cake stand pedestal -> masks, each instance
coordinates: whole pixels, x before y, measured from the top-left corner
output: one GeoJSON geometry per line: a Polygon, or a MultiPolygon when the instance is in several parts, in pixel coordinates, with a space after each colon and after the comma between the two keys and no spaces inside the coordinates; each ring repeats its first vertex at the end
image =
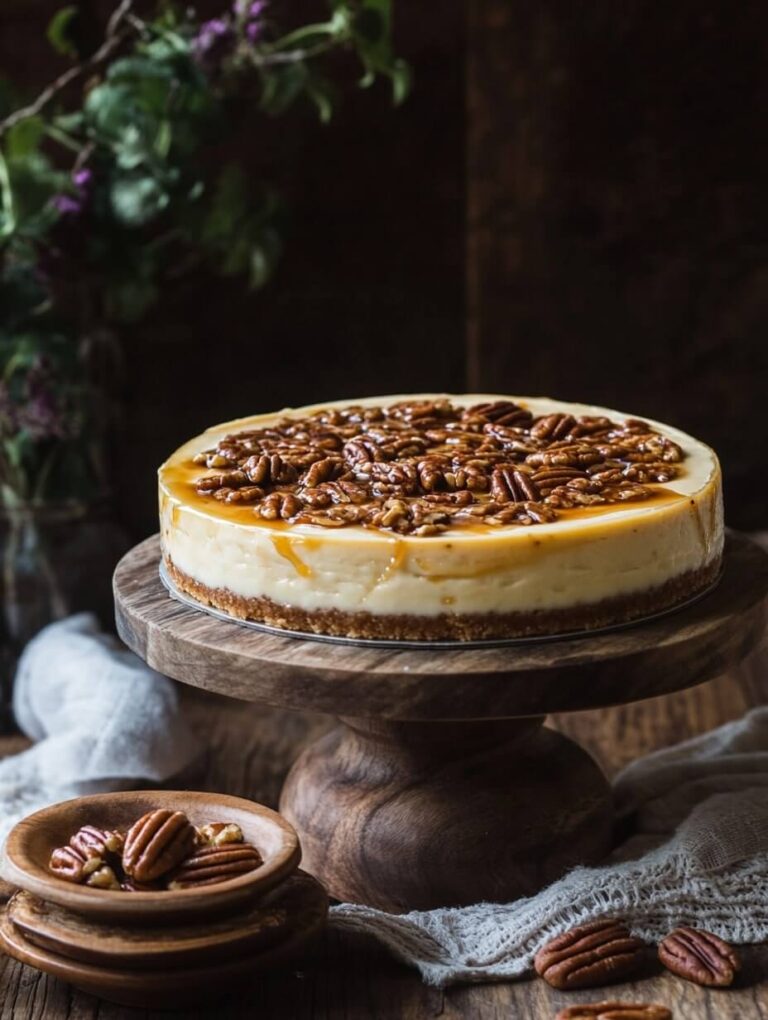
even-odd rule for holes
{"type": "Polygon", "coordinates": [[[156,536],[135,547],[119,564],[114,579],[117,625],[122,639],[154,669],[185,683],[239,699],[338,716],[339,725],[303,752],[286,779],[279,808],[298,830],[303,849],[302,867],[322,881],[333,897],[396,911],[511,899],[531,894],[578,863],[595,863],[610,847],[612,823],[610,787],[595,763],[575,742],[543,726],[546,714],[623,704],[672,692],[711,679],[733,666],[760,642],[768,622],[768,555],[742,535],[727,538],[723,578],[712,592],[674,613],[618,630],[574,638],[451,650],[403,649],[323,643],[263,632],[212,617],[171,599],[158,577],[159,542],[156,536]]]}

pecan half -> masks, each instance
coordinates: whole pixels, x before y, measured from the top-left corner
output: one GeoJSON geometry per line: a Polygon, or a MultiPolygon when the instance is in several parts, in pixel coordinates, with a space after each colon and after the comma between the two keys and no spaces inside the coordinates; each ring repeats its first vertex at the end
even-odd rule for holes
{"type": "Polygon", "coordinates": [[[87,858],[75,848],[71,846],[54,848],[49,861],[49,870],[59,878],[75,883],[84,883],[91,874],[99,869],[104,863],[100,857],[95,856],[87,858]]]}
{"type": "Polygon", "coordinates": [[[301,500],[291,493],[279,492],[271,492],[255,510],[264,519],[274,520],[281,519],[287,520],[299,514],[303,507],[301,500]]]}
{"type": "Polygon", "coordinates": [[[680,926],[672,931],[660,944],[658,950],[659,959],[668,970],[685,979],[700,985],[714,987],[725,987],[730,986],[741,966],[740,959],[733,947],[723,940],[708,932],[687,926],[680,926]]]}
{"type": "Polygon", "coordinates": [[[614,919],[603,919],[578,926],[554,938],[539,950],[534,959],[534,966],[537,973],[553,987],[563,990],[600,986],[620,981],[636,971],[641,961],[641,954],[644,944],[640,939],[633,937],[622,922],[614,919]]]}
{"type": "Polygon", "coordinates": [[[576,425],[576,420],[572,415],[563,413],[554,413],[536,418],[530,430],[531,436],[537,439],[553,441],[563,440],[568,435],[572,427],[576,425]]]}
{"type": "Polygon", "coordinates": [[[196,842],[196,832],[184,812],[158,809],[144,815],[131,827],[126,836],[123,857],[123,867],[127,876],[141,882],[149,882],[162,876],[174,868],[189,854],[196,842]]]}
{"type": "Polygon", "coordinates": [[[667,1007],[658,1004],[632,1003],[620,1001],[602,1001],[604,1002],[582,1004],[566,1007],[557,1013],[555,1020],[672,1020],[672,1013],[667,1007]]]}
{"type": "Polygon", "coordinates": [[[204,846],[199,848],[182,862],[173,874],[169,882],[169,889],[183,889],[222,882],[254,870],[262,865],[263,861],[257,849],[249,843],[226,843],[222,845],[204,846]]]}
{"type": "Polygon", "coordinates": [[[74,848],[84,859],[97,858],[106,860],[112,855],[117,855],[122,851],[124,843],[124,836],[117,831],[99,829],[93,826],[85,825],[69,839],[70,847],[74,848]]]}
{"type": "Polygon", "coordinates": [[[491,476],[491,497],[498,502],[512,502],[535,501],[539,499],[539,493],[536,482],[529,473],[502,464],[494,469],[491,476]]]}

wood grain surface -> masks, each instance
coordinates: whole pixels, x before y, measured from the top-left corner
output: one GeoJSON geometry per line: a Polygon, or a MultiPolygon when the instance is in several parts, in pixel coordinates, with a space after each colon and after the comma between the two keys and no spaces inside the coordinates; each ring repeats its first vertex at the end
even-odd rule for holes
{"type": "Polygon", "coordinates": [[[728,536],[722,581],[712,592],[695,603],[653,621],[586,637],[439,652],[358,646],[283,637],[220,620],[171,600],[158,576],[159,542],[157,535],[136,546],[118,565],[114,578],[117,627],[122,639],[156,670],[194,686],[246,700],[353,717],[409,720],[492,719],[598,707],[655,696],[712,678],[742,658],[762,634],[768,621],[768,554],[744,536],[735,533],[728,536]]]}
{"type": "MultiPolygon", "coordinates": [[[[258,976],[250,989],[235,1000],[206,1009],[185,1009],[184,1020],[244,1020],[258,1015],[263,1020],[481,1020],[551,1020],[562,1004],[593,999],[595,993],[558,993],[539,980],[454,988],[441,992],[423,986],[416,974],[397,962],[370,940],[330,932],[312,954],[279,973],[258,976]]],[[[200,737],[201,756],[197,775],[189,778],[192,786],[251,796],[274,807],[286,773],[300,748],[329,730],[329,719],[270,709],[185,689],[184,701],[200,737]]],[[[730,675],[680,693],[623,707],[573,714],[554,719],[558,726],[576,738],[610,773],[644,753],[711,728],[768,699],[768,653],[753,656],[730,675]]],[[[744,949],[745,969],[735,990],[707,991],[666,974],[652,973],[641,981],[611,988],[610,996],[665,1003],[674,1009],[676,1020],[766,1020],[768,1016],[768,947],[744,949]]],[[[0,1020],[168,1020],[169,1013],[154,1010],[136,1011],[109,1005],[0,956],[0,1020]]],[[[0,741],[3,753],[19,750],[19,740],[0,741]]]]}
{"type": "Polygon", "coordinates": [[[484,902],[505,902],[532,894],[577,865],[598,862],[610,848],[613,824],[611,790],[594,761],[573,741],[541,724],[543,719],[444,723],[399,723],[347,720],[307,748],[291,769],[280,798],[280,810],[300,834],[303,866],[323,883],[334,898],[396,912],[484,902]]]}

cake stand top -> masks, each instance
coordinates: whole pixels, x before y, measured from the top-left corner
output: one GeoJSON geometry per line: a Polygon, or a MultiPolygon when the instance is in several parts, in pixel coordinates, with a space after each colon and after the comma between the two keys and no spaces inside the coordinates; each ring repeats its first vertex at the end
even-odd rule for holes
{"type": "Polygon", "coordinates": [[[499,646],[444,650],[386,648],[327,643],[266,633],[216,618],[171,599],[157,573],[161,554],[157,535],[139,544],[119,562],[114,578],[117,629],[124,642],[156,670],[187,684],[243,700],[345,716],[398,720],[460,720],[504,718],[601,707],[662,695],[708,680],[730,669],[759,643],[768,622],[768,554],[747,538],[734,532],[727,536],[722,581],[709,595],[671,614],[614,631],[572,638],[499,646]]]}

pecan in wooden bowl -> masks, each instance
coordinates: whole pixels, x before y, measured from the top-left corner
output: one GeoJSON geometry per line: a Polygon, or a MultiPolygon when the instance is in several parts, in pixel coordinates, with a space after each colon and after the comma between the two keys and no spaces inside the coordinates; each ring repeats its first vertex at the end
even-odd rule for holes
{"type": "Polygon", "coordinates": [[[181,791],[138,791],[101,794],[73,799],[36,812],[19,822],[10,833],[4,849],[4,873],[9,881],[43,899],[85,915],[137,923],[154,918],[170,918],[221,912],[240,906],[284,881],[299,865],[300,849],[295,829],[276,812],[248,800],[214,793],[181,791]]]}

